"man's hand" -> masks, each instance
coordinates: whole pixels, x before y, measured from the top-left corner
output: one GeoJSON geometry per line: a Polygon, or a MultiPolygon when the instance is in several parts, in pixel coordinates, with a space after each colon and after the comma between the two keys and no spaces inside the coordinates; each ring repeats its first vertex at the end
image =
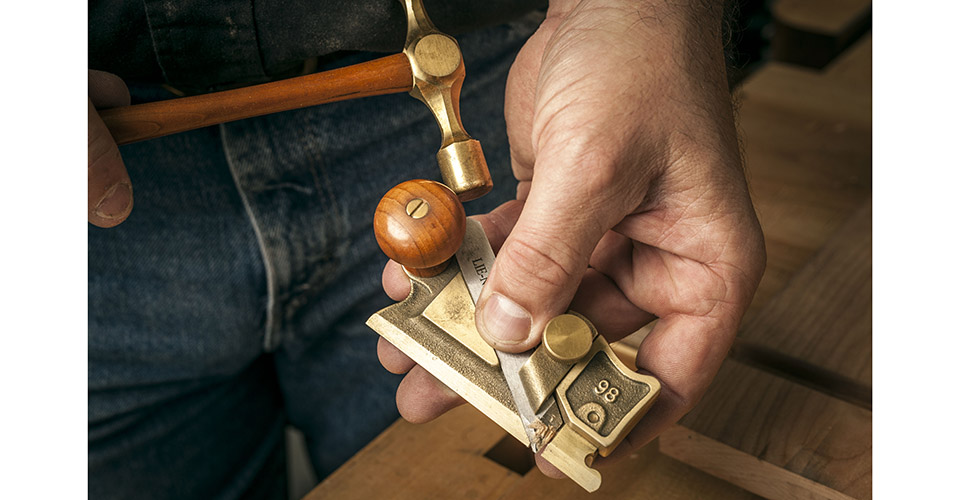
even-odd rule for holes
{"type": "Polygon", "coordinates": [[[116,226],[125,220],[131,211],[133,203],[131,183],[115,141],[97,112],[96,108],[108,108],[130,104],[130,97],[125,84],[115,75],[101,71],[89,70],[88,78],[88,222],[97,226],[106,228],[116,226]]]}
{"type": "MultiPolygon", "coordinates": [[[[763,241],[744,178],[725,71],[720,34],[721,2],[692,1],[687,5],[649,1],[552,1],[546,20],[521,51],[509,74],[505,110],[515,176],[519,179],[518,199],[481,218],[494,246],[503,243],[478,303],[477,328],[490,344],[502,351],[523,352],[537,345],[546,322],[570,308],[590,318],[609,341],[616,341],[656,318],[661,319],[639,348],[637,366],[661,380],[662,396],[614,455],[623,455],[648,442],[692,408],[705,392],[733,341],[738,324],[755,291],[766,262],[763,241]]],[[[426,421],[460,403],[458,398],[382,339],[378,351],[387,370],[408,374],[397,393],[398,408],[407,420],[426,421]]],[[[385,268],[384,287],[393,298],[402,299],[410,288],[396,263],[385,268]]],[[[555,477],[559,472],[538,459],[542,470],[555,477]]]]}

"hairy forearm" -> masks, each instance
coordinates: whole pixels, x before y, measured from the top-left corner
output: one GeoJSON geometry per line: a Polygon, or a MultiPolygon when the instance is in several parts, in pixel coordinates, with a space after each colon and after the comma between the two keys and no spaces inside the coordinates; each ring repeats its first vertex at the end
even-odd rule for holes
{"type": "Polygon", "coordinates": [[[666,29],[681,30],[719,36],[725,9],[732,3],[728,0],[688,0],[684,1],[660,0],[551,0],[549,3],[548,16],[564,16],[576,9],[598,11],[608,9],[620,10],[649,27],[655,24],[666,29]]]}
{"type": "Polygon", "coordinates": [[[725,84],[726,77],[723,53],[724,44],[725,8],[732,3],[727,0],[552,0],[549,5],[546,24],[555,28],[564,23],[576,23],[575,29],[583,32],[585,36],[602,32],[614,44],[642,45],[644,59],[683,70],[686,74],[693,74],[709,83],[725,84]]]}

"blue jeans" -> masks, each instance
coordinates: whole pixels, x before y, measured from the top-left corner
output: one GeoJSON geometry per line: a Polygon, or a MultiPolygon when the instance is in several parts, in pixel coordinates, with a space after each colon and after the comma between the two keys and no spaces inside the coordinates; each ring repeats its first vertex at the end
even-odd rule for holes
{"type": "MultiPolygon", "coordinates": [[[[411,178],[440,178],[435,159],[441,133],[424,105],[403,94],[344,102],[241,121],[121,147],[134,188],[135,208],[128,221],[113,229],[89,228],[89,493],[91,498],[285,498],[283,428],[289,423],[303,430],[317,477],[325,477],[398,417],[394,397],[399,378],[380,368],[376,354],[377,335],[363,324],[368,316],[390,302],[380,288],[380,274],[386,259],[375,243],[371,222],[379,198],[392,186],[411,178]]],[[[483,145],[495,184],[494,192],[466,206],[468,213],[486,212],[516,194],[502,112],[505,77],[518,49],[537,26],[534,18],[463,36],[460,40],[468,70],[461,101],[464,125],[483,145]]],[[[357,55],[344,64],[373,56],[357,55]]]]}

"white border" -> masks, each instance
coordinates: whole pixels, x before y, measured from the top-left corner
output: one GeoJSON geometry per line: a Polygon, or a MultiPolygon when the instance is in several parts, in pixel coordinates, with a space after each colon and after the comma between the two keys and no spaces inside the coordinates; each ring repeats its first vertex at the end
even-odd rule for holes
{"type": "Polygon", "coordinates": [[[2,170],[2,295],[1,299],[3,360],[0,364],[0,388],[4,407],[0,414],[0,458],[4,470],[0,498],[84,498],[87,493],[87,339],[86,174],[81,161],[86,157],[87,2],[42,2],[18,1],[5,3],[0,18],[0,45],[3,49],[2,69],[3,123],[0,146],[3,155],[2,170]]]}
{"type": "Polygon", "coordinates": [[[957,234],[960,229],[960,161],[955,148],[960,136],[960,89],[958,74],[958,5],[948,1],[917,3],[885,0],[874,3],[874,282],[874,401],[874,490],[876,499],[944,498],[955,494],[958,440],[956,382],[960,365],[960,322],[954,315],[960,301],[957,234]]]}

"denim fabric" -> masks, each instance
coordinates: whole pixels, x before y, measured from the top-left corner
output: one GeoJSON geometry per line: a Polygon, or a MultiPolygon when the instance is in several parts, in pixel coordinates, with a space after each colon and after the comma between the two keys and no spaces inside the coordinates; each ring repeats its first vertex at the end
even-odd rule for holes
{"type": "MultiPolygon", "coordinates": [[[[397,418],[394,394],[400,378],[380,368],[376,355],[377,335],[363,324],[370,314],[389,303],[379,284],[384,258],[372,234],[372,215],[380,197],[393,185],[411,178],[440,178],[434,157],[441,135],[425,106],[404,94],[338,103],[231,123],[120,148],[134,186],[135,208],[128,221],[111,230],[89,227],[89,493],[92,498],[285,498],[283,427],[290,422],[304,432],[318,477],[327,475],[397,418]]],[[[505,75],[518,49],[537,26],[534,18],[460,37],[468,74],[460,101],[466,129],[482,142],[496,187],[491,195],[465,205],[469,214],[487,211],[515,195],[502,112],[505,75]]]]}
{"type": "MultiPolygon", "coordinates": [[[[90,68],[112,72],[126,79],[156,83],[165,82],[184,90],[196,91],[259,82],[302,69],[305,60],[317,57],[330,58],[346,51],[401,52],[406,35],[404,7],[396,0],[164,0],[89,0],[88,42],[90,68]]],[[[546,0],[424,0],[425,9],[441,31],[455,36],[518,18],[538,7],[546,7],[546,0]]]]}

